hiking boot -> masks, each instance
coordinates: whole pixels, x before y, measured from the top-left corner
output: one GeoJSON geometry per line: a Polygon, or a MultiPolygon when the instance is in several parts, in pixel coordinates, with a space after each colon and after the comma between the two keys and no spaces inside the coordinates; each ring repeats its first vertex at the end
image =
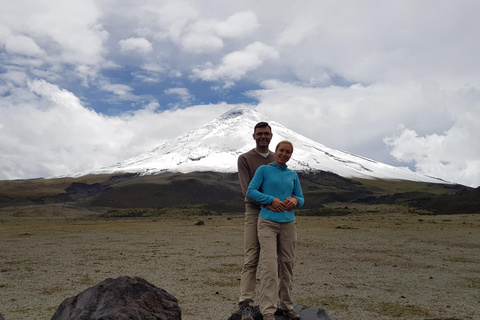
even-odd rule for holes
{"type": "Polygon", "coordinates": [[[240,306],[241,316],[242,314],[241,320],[254,320],[254,308],[248,305],[243,306],[243,305],[240,306]]]}
{"type": "Polygon", "coordinates": [[[263,320],[275,320],[275,316],[272,314],[271,313],[263,315],[263,320]]]}
{"type": "Polygon", "coordinates": [[[287,316],[288,318],[292,320],[296,320],[300,319],[300,314],[296,312],[293,310],[283,310],[283,314],[287,316]]]}

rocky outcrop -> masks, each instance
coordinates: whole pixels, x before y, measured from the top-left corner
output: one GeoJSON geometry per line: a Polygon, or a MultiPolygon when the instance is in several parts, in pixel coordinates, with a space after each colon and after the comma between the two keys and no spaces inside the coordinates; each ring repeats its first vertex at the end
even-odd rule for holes
{"type": "Polygon", "coordinates": [[[144,279],[137,277],[130,277],[125,276],[114,279],[107,279],[94,286],[87,289],[74,297],[68,298],[63,301],[51,319],[52,320],[152,320],[181,320],[181,309],[176,298],[166,291],[151,284],[144,279]]]}

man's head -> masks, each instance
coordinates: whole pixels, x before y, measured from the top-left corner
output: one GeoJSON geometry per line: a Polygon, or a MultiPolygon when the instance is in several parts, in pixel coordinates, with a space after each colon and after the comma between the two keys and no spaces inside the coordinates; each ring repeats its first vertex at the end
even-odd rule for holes
{"type": "Polygon", "coordinates": [[[267,122],[258,122],[254,128],[254,131],[253,138],[256,142],[256,151],[262,153],[267,153],[268,151],[268,147],[272,138],[272,135],[271,128],[267,122]]]}

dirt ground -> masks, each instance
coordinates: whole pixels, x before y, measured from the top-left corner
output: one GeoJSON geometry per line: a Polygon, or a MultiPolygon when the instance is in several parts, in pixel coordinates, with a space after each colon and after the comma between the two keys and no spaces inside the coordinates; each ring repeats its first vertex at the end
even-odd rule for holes
{"type": "MultiPolygon", "coordinates": [[[[74,220],[67,216],[44,217],[40,214],[14,214],[7,209],[0,211],[0,312],[8,320],[50,319],[64,298],[73,296],[107,278],[115,278],[122,275],[142,277],[153,284],[166,290],[177,298],[182,309],[182,320],[225,320],[235,311],[239,290],[239,276],[242,262],[243,230],[243,219],[241,215],[232,216],[114,220],[74,220]],[[206,225],[195,225],[201,219],[206,225]]],[[[298,240],[294,282],[294,303],[325,309],[332,320],[370,319],[480,319],[480,215],[422,216],[407,213],[400,209],[369,208],[362,213],[340,217],[297,217],[298,240]]]]}

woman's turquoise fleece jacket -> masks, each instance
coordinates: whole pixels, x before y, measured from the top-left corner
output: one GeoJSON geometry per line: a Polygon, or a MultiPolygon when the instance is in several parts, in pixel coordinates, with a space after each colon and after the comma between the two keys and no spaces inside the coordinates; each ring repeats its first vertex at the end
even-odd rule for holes
{"type": "MultiPolygon", "coordinates": [[[[275,161],[267,165],[263,165],[258,168],[248,187],[246,196],[263,205],[272,204],[274,197],[283,201],[288,197],[295,197],[298,201],[297,208],[302,207],[304,203],[304,198],[299,179],[297,173],[291,170],[285,165],[278,165],[275,161]]],[[[260,216],[264,219],[281,223],[291,222],[295,220],[294,210],[279,212],[273,211],[261,206],[260,216]]]]}

